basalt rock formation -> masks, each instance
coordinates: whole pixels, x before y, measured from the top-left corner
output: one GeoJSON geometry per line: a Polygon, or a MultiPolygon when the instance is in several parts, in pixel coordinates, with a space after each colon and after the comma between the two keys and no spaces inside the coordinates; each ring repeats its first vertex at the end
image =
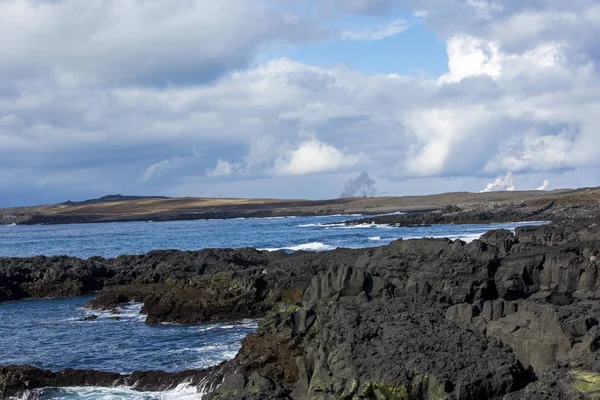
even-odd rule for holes
{"type": "Polygon", "coordinates": [[[514,235],[507,231],[494,231],[469,244],[441,239],[398,241],[380,248],[368,250],[351,265],[335,267],[315,277],[298,304],[282,304],[261,321],[258,333],[247,338],[238,356],[220,367],[210,378],[220,383],[207,399],[253,399],[272,398],[297,399],[574,399],[597,398],[600,394],[600,326],[600,289],[597,272],[600,249],[600,228],[592,222],[581,225],[519,228],[514,235]]]}
{"type": "MultiPolygon", "coordinates": [[[[150,323],[168,321],[187,323],[246,317],[261,317],[258,332],[246,338],[237,357],[201,374],[202,389],[210,388],[205,399],[345,399],[349,400],[414,399],[600,399],[600,227],[597,220],[587,220],[533,227],[520,227],[514,234],[505,230],[491,231],[471,243],[441,239],[401,240],[376,248],[355,250],[341,249],[323,253],[269,253],[249,249],[190,252],[166,251],[106,260],[98,258],[83,260],[66,258],[0,259],[0,287],[4,287],[5,298],[79,293],[104,288],[89,306],[108,309],[132,300],[143,302],[150,323]]],[[[7,369],[0,371],[0,386],[11,375],[13,391],[26,386],[65,384],[46,371],[29,371],[25,378],[7,369]]],[[[165,388],[182,380],[170,374],[143,375],[161,382],[165,388]]],[[[94,384],[106,384],[102,374],[94,384]]]]}
{"type": "Polygon", "coordinates": [[[75,296],[101,290],[97,297],[89,305],[90,309],[111,309],[130,301],[143,302],[148,323],[172,322],[191,323],[263,316],[275,303],[287,298],[298,298],[313,276],[331,266],[341,263],[350,263],[362,250],[340,249],[329,253],[297,252],[289,255],[282,251],[272,252],[249,249],[208,249],[199,251],[181,251],[177,250],[155,251],[142,255],[122,256],[112,259],[93,257],[87,260],[71,257],[0,258],[0,301],[34,298],[75,296]]]}

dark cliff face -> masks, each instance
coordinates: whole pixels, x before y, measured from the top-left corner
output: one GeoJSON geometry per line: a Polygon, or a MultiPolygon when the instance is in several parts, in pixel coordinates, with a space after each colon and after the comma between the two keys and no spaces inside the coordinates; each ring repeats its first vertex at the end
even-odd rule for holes
{"type": "MultiPolygon", "coordinates": [[[[248,336],[236,358],[211,370],[187,374],[186,379],[210,389],[207,399],[503,399],[528,399],[592,398],[600,387],[600,301],[600,281],[598,275],[600,252],[600,228],[593,220],[517,229],[516,234],[503,230],[491,232],[471,243],[442,239],[402,240],[377,248],[355,250],[341,249],[324,253],[269,253],[249,249],[190,252],[163,251],[108,260],[97,258],[82,260],[64,257],[21,259],[0,259],[0,290],[5,299],[54,295],[72,295],[103,288],[91,306],[105,309],[130,300],[142,301],[150,323],[166,321],[187,323],[245,317],[262,317],[257,334],[248,336]]],[[[178,374],[141,375],[147,377],[145,388],[152,388],[152,381],[161,382],[160,389],[182,380],[178,374]]],[[[17,392],[25,385],[12,368],[0,370],[0,389],[11,375],[10,391],[17,392]]],[[[53,383],[47,371],[34,371],[29,386],[53,383]]],[[[82,376],[75,374],[67,384],[80,385],[82,376]]],[[[107,384],[103,377],[96,384],[107,384]]]]}

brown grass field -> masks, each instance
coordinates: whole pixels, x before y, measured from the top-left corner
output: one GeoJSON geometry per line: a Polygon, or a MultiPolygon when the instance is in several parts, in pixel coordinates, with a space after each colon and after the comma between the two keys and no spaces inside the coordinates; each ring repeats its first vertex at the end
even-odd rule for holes
{"type": "Polygon", "coordinates": [[[364,214],[373,214],[400,211],[420,211],[438,209],[448,205],[458,205],[465,204],[548,199],[571,204],[600,203],[600,188],[585,188],[583,189],[564,189],[549,191],[525,191],[478,193],[460,192],[421,196],[387,197],[366,197],[323,200],[291,200],[235,198],[144,198],[131,200],[100,202],[92,204],[62,204],[0,209],[0,223],[53,223],[100,222],[142,220],[163,220],[278,216],[301,215],[364,214]]]}

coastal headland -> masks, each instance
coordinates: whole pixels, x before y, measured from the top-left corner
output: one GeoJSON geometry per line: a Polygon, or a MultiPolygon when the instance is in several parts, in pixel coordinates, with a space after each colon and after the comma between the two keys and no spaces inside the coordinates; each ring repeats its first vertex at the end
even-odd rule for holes
{"type": "Polygon", "coordinates": [[[515,218],[527,219],[565,215],[570,217],[589,216],[576,210],[597,205],[600,197],[600,188],[564,189],[550,191],[526,191],[475,193],[461,192],[422,196],[388,197],[361,197],[326,200],[307,200],[192,198],[143,197],[114,195],[80,202],[68,201],[60,204],[0,209],[0,224],[55,224],[136,221],[156,221],[289,216],[293,215],[304,216],[346,214],[378,214],[398,212],[417,213],[428,211],[445,212],[455,210],[470,210],[481,214],[479,219],[484,220],[485,214],[494,213],[500,218],[499,207],[515,211],[502,216],[506,219],[515,218]]]}

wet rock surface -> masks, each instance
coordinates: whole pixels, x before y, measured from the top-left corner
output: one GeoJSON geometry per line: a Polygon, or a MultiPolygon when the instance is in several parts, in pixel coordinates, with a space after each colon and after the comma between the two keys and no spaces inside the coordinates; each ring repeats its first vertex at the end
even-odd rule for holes
{"type": "MultiPolygon", "coordinates": [[[[355,250],[341,249],[323,253],[269,253],[249,249],[190,252],[170,251],[107,260],[96,258],[81,260],[68,258],[0,259],[0,286],[5,299],[53,294],[70,295],[103,288],[89,307],[107,309],[132,300],[143,302],[149,323],[212,321],[244,317],[262,317],[258,332],[246,338],[237,357],[214,368],[185,377],[209,390],[206,399],[565,399],[592,399],[600,396],[600,262],[600,228],[597,220],[587,220],[518,228],[515,234],[502,230],[489,232],[471,243],[441,239],[400,240],[383,247],[355,250]]],[[[77,380],[55,381],[60,374],[23,367],[10,367],[0,370],[0,389],[3,393],[48,385],[69,386],[77,380]]],[[[168,388],[182,380],[180,374],[139,373],[148,384],[127,382],[137,388],[168,388]]],[[[111,386],[108,375],[89,373],[89,384],[111,386]]]]}

